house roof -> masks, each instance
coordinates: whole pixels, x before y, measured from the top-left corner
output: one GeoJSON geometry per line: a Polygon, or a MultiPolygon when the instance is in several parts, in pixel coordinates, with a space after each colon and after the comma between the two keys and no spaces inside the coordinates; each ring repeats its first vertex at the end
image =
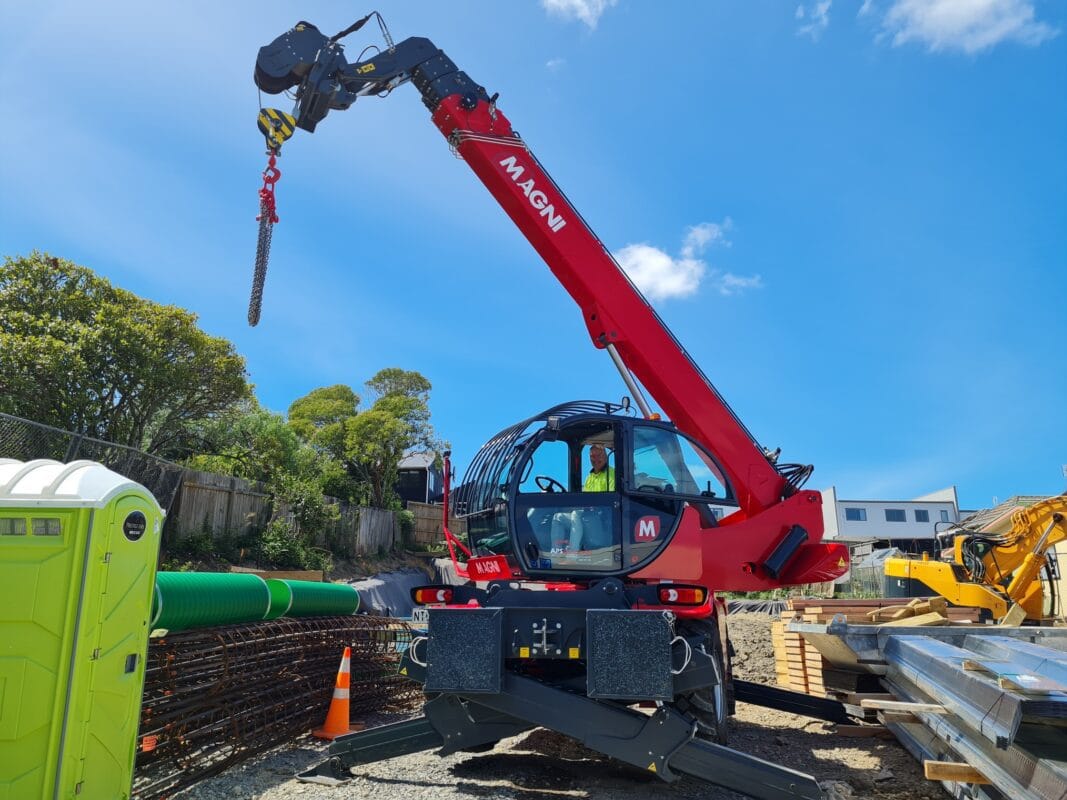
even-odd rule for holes
{"type": "Polygon", "coordinates": [[[430,469],[433,465],[436,459],[436,453],[411,453],[404,456],[398,464],[398,469],[430,469]]]}
{"type": "Polygon", "coordinates": [[[1047,498],[1046,496],[1018,495],[1010,498],[989,509],[981,510],[962,520],[960,525],[967,528],[978,531],[986,530],[1000,521],[1009,517],[1017,509],[1028,507],[1047,498]]]}

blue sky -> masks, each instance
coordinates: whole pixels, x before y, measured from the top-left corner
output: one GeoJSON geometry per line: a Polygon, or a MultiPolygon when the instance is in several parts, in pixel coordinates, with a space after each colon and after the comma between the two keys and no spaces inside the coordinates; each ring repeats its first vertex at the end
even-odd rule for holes
{"type": "MultiPolygon", "coordinates": [[[[845,498],[905,498],[957,483],[964,507],[980,507],[1013,494],[1062,492],[1067,400],[1067,4],[1050,0],[912,0],[648,3],[631,0],[379,3],[395,39],[427,35],[490,92],[579,210],[646,290],[667,323],[761,442],[816,467],[813,487],[834,485],[845,498]]],[[[263,149],[254,121],[259,103],[251,75],[257,49],[304,17],[332,34],[372,9],[334,2],[181,3],[150,4],[104,0],[5,5],[0,33],[0,72],[7,122],[0,158],[0,254],[42,249],[89,267],[142,296],[193,310],[206,330],[236,342],[265,406],[278,411],[316,386],[361,383],[385,365],[417,370],[432,379],[434,421],[463,466],[491,433],[556,402],[579,398],[618,399],[625,391],[607,356],[590,345],[576,307],[464,164],[451,156],[411,86],[330,114],[313,136],[299,131],[280,158],[279,214],[261,324],[245,325],[263,149]]],[[[378,36],[372,25],[347,40],[351,57],[378,36]]]]}

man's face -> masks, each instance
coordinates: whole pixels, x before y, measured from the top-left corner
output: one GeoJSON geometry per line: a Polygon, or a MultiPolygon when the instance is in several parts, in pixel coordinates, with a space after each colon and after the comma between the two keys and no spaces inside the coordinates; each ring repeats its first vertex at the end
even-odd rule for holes
{"type": "Polygon", "coordinates": [[[607,456],[605,450],[602,448],[595,447],[590,449],[589,456],[591,465],[594,472],[599,472],[603,470],[607,463],[607,456]]]}

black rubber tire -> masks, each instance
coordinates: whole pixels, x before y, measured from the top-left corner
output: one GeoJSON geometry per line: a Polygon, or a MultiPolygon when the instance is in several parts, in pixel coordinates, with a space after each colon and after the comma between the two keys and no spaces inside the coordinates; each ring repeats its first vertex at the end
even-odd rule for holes
{"type": "Polygon", "coordinates": [[[693,717],[698,727],[697,732],[698,737],[722,745],[728,744],[728,721],[732,691],[726,680],[726,663],[717,624],[714,618],[683,620],[679,621],[679,634],[691,640],[702,637],[704,651],[711,656],[720,682],[715,686],[682,695],[686,712],[693,717]]]}

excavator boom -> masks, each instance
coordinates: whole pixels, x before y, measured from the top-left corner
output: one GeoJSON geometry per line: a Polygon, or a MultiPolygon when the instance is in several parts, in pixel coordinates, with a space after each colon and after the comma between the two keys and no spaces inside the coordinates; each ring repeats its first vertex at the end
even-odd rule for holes
{"type": "Polygon", "coordinates": [[[1057,543],[1067,540],[1067,494],[1051,497],[1015,511],[981,530],[960,529],[954,536],[951,561],[903,558],[887,559],[885,567],[889,592],[893,596],[942,595],[955,605],[982,607],[992,619],[1003,619],[1015,604],[1024,610],[1028,620],[1037,621],[1045,616],[1045,593],[1041,575],[1048,562],[1048,553],[1057,543]]]}

